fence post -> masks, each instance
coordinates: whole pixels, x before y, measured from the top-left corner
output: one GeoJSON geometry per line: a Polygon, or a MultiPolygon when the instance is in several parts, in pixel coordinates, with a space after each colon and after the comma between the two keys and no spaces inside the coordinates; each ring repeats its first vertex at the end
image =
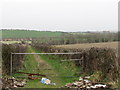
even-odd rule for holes
{"type": "Polygon", "coordinates": [[[10,63],[11,61],[10,70],[10,74],[12,77],[12,51],[11,53],[11,59],[10,63]]]}

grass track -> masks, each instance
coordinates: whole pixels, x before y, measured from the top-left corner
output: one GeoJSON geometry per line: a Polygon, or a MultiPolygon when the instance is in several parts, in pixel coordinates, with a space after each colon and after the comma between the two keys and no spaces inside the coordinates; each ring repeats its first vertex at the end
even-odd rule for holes
{"type": "MultiPolygon", "coordinates": [[[[56,84],[55,86],[51,85],[47,85],[41,84],[40,80],[41,80],[42,77],[40,77],[40,79],[33,80],[29,80],[27,83],[27,85],[23,88],[58,88],[65,85],[66,83],[73,82],[73,80],[77,79],[79,78],[67,78],[62,76],[73,76],[75,74],[76,70],[77,69],[72,67],[75,67],[74,64],[66,62],[62,63],[60,62],[58,57],[57,56],[53,56],[49,55],[50,56],[44,55],[25,55],[24,69],[19,71],[33,73],[38,73],[47,75],[47,79],[48,77],[53,83],[57,83],[56,84]],[[41,70],[43,69],[53,69],[51,70],[41,70]],[[50,58],[54,58],[55,59],[50,59],[50,58]]],[[[28,47],[28,48],[27,52],[31,53],[40,52],[36,50],[31,47],[28,47]]],[[[20,74],[13,74],[16,76],[22,75],[20,74]]],[[[25,76],[24,74],[23,76],[25,76]]]]}

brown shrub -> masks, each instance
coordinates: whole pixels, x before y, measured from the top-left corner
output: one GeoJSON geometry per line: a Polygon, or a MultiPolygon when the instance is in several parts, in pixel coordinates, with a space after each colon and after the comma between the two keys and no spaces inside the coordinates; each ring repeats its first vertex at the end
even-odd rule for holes
{"type": "MultiPolygon", "coordinates": [[[[26,46],[23,46],[19,44],[3,44],[2,47],[2,74],[5,75],[9,75],[10,73],[10,64],[11,66],[10,62],[11,58],[11,53],[20,53],[21,51],[21,53],[26,51],[26,46]]],[[[16,71],[22,64],[22,62],[24,55],[19,55],[15,56],[14,54],[13,61],[13,71],[16,71]]]]}

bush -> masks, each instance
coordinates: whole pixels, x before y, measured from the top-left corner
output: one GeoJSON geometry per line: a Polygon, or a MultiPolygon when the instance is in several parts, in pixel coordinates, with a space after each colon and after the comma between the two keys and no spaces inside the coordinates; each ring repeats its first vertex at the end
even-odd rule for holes
{"type": "MultiPolygon", "coordinates": [[[[23,46],[19,44],[3,44],[2,47],[2,74],[5,75],[9,75],[10,73],[10,67],[11,53],[20,53],[21,51],[21,53],[26,51],[26,46],[23,46]]],[[[16,55],[18,56],[14,55],[13,58],[13,71],[16,71],[22,64],[23,59],[24,55],[16,55]]]]}

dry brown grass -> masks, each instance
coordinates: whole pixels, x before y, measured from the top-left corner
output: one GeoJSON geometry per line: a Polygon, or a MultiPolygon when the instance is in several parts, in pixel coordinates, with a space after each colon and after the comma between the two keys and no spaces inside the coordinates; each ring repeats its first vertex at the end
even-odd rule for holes
{"type": "Polygon", "coordinates": [[[55,47],[60,48],[73,49],[84,49],[93,47],[102,48],[109,48],[118,49],[118,42],[106,42],[104,43],[88,43],[80,44],[76,44],[62,45],[55,45],[55,47]]]}

